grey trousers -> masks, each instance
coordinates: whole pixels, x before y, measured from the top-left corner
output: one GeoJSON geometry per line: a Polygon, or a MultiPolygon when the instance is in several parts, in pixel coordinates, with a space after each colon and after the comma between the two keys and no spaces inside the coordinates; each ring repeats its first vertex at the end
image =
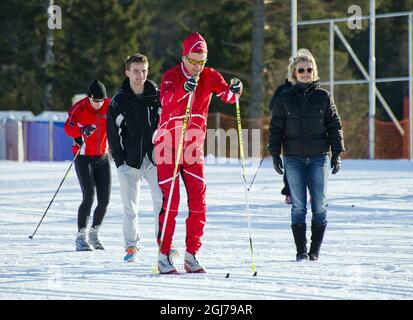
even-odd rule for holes
{"type": "Polygon", "coordinates": [[[125,164],[121,165],[117,170],[120,185],[121,199],[123,204],[124,212],[123,225],[124,243],[125,249],[132,246],[138,247],[138,245],[140,238],[138,229],[139,225],[139,217],[138,219],[140,196],[140,186],[143,179],[145,179],[149,185],[153,204],[153,210],[155,221],[155,238],[157,237],[159,229],[159,215],[162,205],[163,196],[158,184],[157,173],[156,166],[151,163],[149,159],[145,157],[140,169],[133,168],[125,164]]]}

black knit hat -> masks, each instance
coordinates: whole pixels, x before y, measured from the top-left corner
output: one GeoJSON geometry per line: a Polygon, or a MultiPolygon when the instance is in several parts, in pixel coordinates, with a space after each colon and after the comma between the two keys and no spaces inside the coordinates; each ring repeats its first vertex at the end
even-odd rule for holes
{"type": "Polygon", "coordinates": [[[96,79],[96,81],[95,79],[91,85],[90,85],[88,93],[88,97],[95,99],[105,99],[107,96],[106,89],[104,85],[100,81],[96,79]]]}

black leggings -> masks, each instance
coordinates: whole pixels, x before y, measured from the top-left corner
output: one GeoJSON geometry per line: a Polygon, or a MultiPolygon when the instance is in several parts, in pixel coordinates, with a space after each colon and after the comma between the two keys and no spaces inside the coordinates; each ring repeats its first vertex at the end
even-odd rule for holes
{"type": "Polygon", "coordinates": [[[83,200],[79,207],[78,214],[78,230],[86,228],[90,215],[96,189],[98,204],[94,211],[92,227],[99,226],[103,221],[109,201],[111,189],[111,173],[108,155],[107,154],[102,156],[91,156],[79,155],[75,161],[75,165],[76,171],[83,195],[83,200]]]}

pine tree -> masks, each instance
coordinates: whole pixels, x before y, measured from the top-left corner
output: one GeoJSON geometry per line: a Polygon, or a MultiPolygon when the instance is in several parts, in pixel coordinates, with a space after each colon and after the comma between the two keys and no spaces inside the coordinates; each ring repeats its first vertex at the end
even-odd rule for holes
{"type": "MultiPolygon", "coordinates": [[[[150,54],[141,50],[147,28],[148,14],[143,11],[138,0],[120,2],[116,0],[110,0],[101,2],[73,0],[67,3],[63,8],[64,16],[64,33],[60,39],[56,40],[56,53],[57,61],[55,66],[56,92],[56,99],[60,102],[59,107],[66,110],[70,103],[70,98],[77,93],[85,93],[90,83],[96,78],[104,83],[110,96],[116,92],[124,77],[123,70],[123,62],[127,56],[139,52],[146,54],[151,58],[150,54]]],[[[151,71],[156,73],[158,67],[156,63],[150,63],[151,71]]]]}
{"type": "Polygon", "coordinates": [[[44,61],[44,52],[46,24],[46,6],[34,0],[15,0],[12,5],[5,1],[0,2],[0,109],[11,110],[25,110],[40,111],[42,102],[44,79],[42,69],[42,65],[44,61]]]}

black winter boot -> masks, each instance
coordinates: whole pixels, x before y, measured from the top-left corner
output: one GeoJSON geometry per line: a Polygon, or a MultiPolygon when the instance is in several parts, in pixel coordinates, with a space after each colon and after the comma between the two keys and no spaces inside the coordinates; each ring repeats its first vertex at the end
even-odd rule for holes
{"type": "Polygon", "coordinates": [[[308,260],[307,250],[306,243],[307,245],[306,232],[306,225],[305,223],[303,224],[297,224],[291,225],[292,230],[297,251],[296,258],[297,261],[306,260],[308,260]]]}
{"type": "Polygon", "coordinates": [[[318,260],[320,248],[322,243],[327,224],[313,224],[311,227],[312,234],[311,239],[311,243],[310,250],[308,254],[311,261],[316,261],[318,260]]]}

